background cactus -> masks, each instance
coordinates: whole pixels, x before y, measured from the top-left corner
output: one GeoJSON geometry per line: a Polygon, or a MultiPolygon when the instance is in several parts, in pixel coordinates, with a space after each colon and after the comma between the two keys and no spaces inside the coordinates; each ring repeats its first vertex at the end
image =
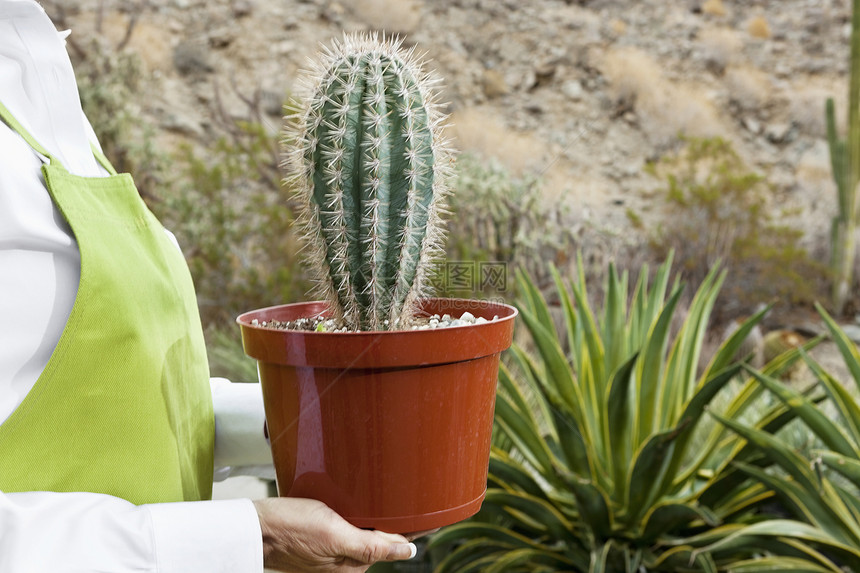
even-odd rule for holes
{"type": "Polygon", "coordinates": [[[350,329],[383,330],[405,327],[418,299],[426,295],[433,262],[441,250],[443,235],[441,216],[453,156],[440,129],[445,116],[437,108],[436,78],[421,70],[421,63],[412,50],[401,50],[401,40],[349,35],[322,52],[303,79],[301,99],[287,119],[285,164],[298,194],[308,261],[319,285],[320,294],[330,302],[333,313],[350,329]]]}
{"type": "Polygon", "coordinates": [[[848,133],[846,139],[839,139],[837,132],[833,98],[828,99],[826,105],[826,115],[827,131],[833,177],[837,187],[838,199],[838,212],[832,221],[831,236],[831,266],[834,274],[833,292],[834,306],[837,313],[842,313],[853,286],[853,272],[856,253],[857,205],[857,186],[860,181],[860,92],[860,10],[860,0],[853,0],[853,6],[850,69],[848,125],[848,133]]]}

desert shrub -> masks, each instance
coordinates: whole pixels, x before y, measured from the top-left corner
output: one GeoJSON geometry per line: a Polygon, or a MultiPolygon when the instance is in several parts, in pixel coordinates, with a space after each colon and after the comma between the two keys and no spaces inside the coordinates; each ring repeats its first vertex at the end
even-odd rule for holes
{"type": "Polygon", "coordinates": [[[236,123],[240,130],[231,137],[223,136],[209,149],[198,151],[188,145],[182,146],[176,161],[178,172],[174,190],[158,206],[163,221],[174,230],[184,251],[197,287],[199,305],[205,325],[232,321],[236,313],[256,307],[292,301],[304,294],[303,274],[298,266],[296,237],[290,231],[293,216],[287,190],[265,175],[266,171],[276,169],[277,141],[261,124],[236,123]]]}
{"type": "Polygon", "coordinates": [[[514,129],[489,112],[478,108],[467,108],[455,111],[451,117],[450,133],[456,143],[456,147],[466,153],[473,155],[472,162],[478,161],[479,157],[493,157],[513,174],[519,174],[545,167],[551,156],[544,140],[514,129]]]}
{"type": "Polygon", "coordinates": [[[241,311],[300,298],[306,287],[294,257],[297,248],[289,230],[292,217],[286,190],[280,188],[277,139],[256,120],[239,121],[213,109],[215,140],[207,149],[183,143],[173,155],[154,146],[155,128],[136,102],[147,82],[138,55],[113,47],[98,39],[77,48],[82,52],[76,68],[82,103],[104,150],[118,171],[131,173],[145,201],[166,227],[176,234],[194,278],[213,374],[240,380],[252,379],[253,363],[244,356],[234,318],[241,311]]]}
{"type": "Polygon", "coordinates": [[[701,32],[699,38],[700,50],[705,67],[717,75],[723,74],[727,67],[735,62],[742,47],[742,42],[735,32],[726,28],[707,28],[701,32]]]}
{"type": "Polygon", "coordinates": [[[767,75],[760,70],[752,67],[733,67],[725,73],[724,81],[731,105],[741,112],[746,113],[755,112],[767,104],[773,90],[767,75]]]}
{"type": "MultiPolygon", "coordinates": [[[[155,146],[156,129],[139,104],[148,85],[146,74],[139,56],[120,45],[113,46],[97,31],[88,42],[70,42],[70,52],[74,65],[82,106],[105,153],[118,172],[132,173],[141,196],[166,226],[177,234],[195,279],[199,300],[220,304],[213,295],[219,286],[232,281],[241,281],[248,277],[234,276],[232,260],[248,258],[239,256],[219,261],[219,252],[230,253],[233,247],[220,244],[235,238],[237,231],[231,233],[224,230],[230,211],[221,200],[209,201],[215,193],[215,180],[223,180],[219,167],[209,167],[190,146],[184,147],[176,158],[155,146]]],[[[212,374],[242,381],[256,380],[255,365],[243,354],[237,328],[233,325],[230,315],[245,307],[234,300],[218,312],[201,308],[212,374]]],[[[63,5],[49,2],[46,6],[60,27],[67,26],[63,5]]],[[[272,278],[262,279],[258,272],[250,272],[250,281],[241,288],[251,291],[257,289],[261,282],[271,284],[272,278]]],[[[216,146],[215,157],[233,155],[223,137],[216,146]]],[[[134,14],[125,32],[123,44],[131,37],[136,19],[134,14]]],[[[262,142],[260,131],[249,127],[249,139],[262,142]]],[[[271,222],[272,217],[288,219],[277,209],[263,218],[271,222]]],[[[222,293],[228,298],[237,294],[233,288],[222,293]]],[[[238,168],[232,162],[227,169],[235,174],[238,168]]],[[[238,162],[248,164],[244,159],[248,154],[239,154],[238,162]]],[[[249,179],[254,180],[254,173],[246,173],[249,179]]]]}
{"type": "Polygon", "coordinates": [[[140,106],[134,102],[141,101],[139,95],[145,83],[145,77],[140,59],[136,54],[122,50],[116,51],[106,47],[104,43],[93,40],[88,57],[77,66],[76,72],[82,105],[91,123],[105,154],[119,172],[129,172],[135,176],[135,182],[142,196],[150,202],[157,193],[156,188],[162,180],[169,163],[168,156],[157,149],[154,143],[155,130],[151,122],[147,121],[140,106]]]}
{"type": "Polygon", "coordinates": [[[618,107],[624,109],[631,109],[640,106],[650,107],[651,103],[649,98],[657,98],[659,94],[655,86],[659,85],[663,79],[662,70],[656,61],[644,51],[634,48],[624,48],[608,52],[604,60],[602,70],[610,85],[610,90],[616,101],[618,107]]]}
{"type": "Polygon", "coordinates": [[[241,338],[237,329],[232,325],[212,325],[204,332],[206,340],[207,352],[211,375],[226,378],[234,382],[256,382],[258,378],[256,361],[245,354],[241,345],[241,338]]]}
{"type": "Polygon", "coordinates": [[[705,0],[705,2],[701,5],[701,9],[703,13],[715,16],[727,16],[727,11],[722,2],[722,0],[705,0]]]}
{"type": "MultiPolygon", "coordinates": [[[[106,7],[103,3],[98,7],[95,29],[82,40],[70,36],[67,41],[76,76],[82,106],[97,136],[105,154],[118,171],[131,173],[142,197],[150,204],[157,198],[157,188],[170,170],[170,157],[155,146],[156,129],[146,116],[140,102],[146,101],[147,90],[151,88],[150,80],[139,55],[127,48],[139,16],[145,8],[142,3],[126,6],[129,18],[118,42],[112,44],[102,30],[106,7]]],[[[47,1],[42,4],[59,29],[70,28],[67,15],[75,9],[61,2],[47,1]]]]}
{"type": "Polygon", "coordinates": [[[293,217],[288,190],[280,186],[277,165],[278,139],[257,122],[233,122],[208,149],[198,149],[188,145],[181,146],[175,160],[176,168],[172,186],[163,188],[159,201],[154,204],[154,209],[166,226],[174,231],[186,257],[196,286],[199,306],[210,351],[210,365],[213,375],[242,379],[247,375],[238,329],[233,322],[237,314],[247,310],[300,300],[309,287],[297,258],[298,246],[296,238],[290,229],[293,217]]]}
{"type": "Polygon", "coordinates": [[[750,36],[760,39],[767,39],[771,37],[771,30],[767,20],[762,14],[754,17],[747,22],[747,30],[750,36]]]}
{"type": "Polygon", "coordinates": [[[635,113],[649,141],[659,149],[675,144],[679,133],[699,137],[711,136],[720,133],[721,125],[715,108],[700,86],[676,81],[667,78],[658,62],[647,53],[637,48],[626,47],[607,51],[602,63],[601,70],[609,85],[609,93],[614,101],[614,114],[619,115],[631,111],[635,113]]]}
{"type": "Polygon", "coordinates": [[[351,11],[359,18],[374,30],[384,31],[395,34],[409,34],[414,33],[420,23],[421,15],[421,4],[413,0],[355,0],[349,4],[351,11]]]}
{"type": "Polygon", "coordinates": [[[801,245],[802,232],[778,221],[792,214],[776,208],[768,186],[763,176],[750,170],[728,142],[720,138],[705,139],[686,139],[686,146],[678,153],[648,166],[649,172],[663,180],[663,187],[657,192],[663,197],[661,221],[651,233],[650,248],[661,258],[671,251],[676,253],[676,266],[685,278],[694,284],[701,282],[713,266],[721,261],[729,273],[719,306],[730,315],[747,313],[758,304],[775,298],[797,305],[810,304],[820,296],[826,283],[827,267],[812,260],[801,245]]]}
{"type": "Polygon", "coordinates": [[[567,212],[563,205],[548,202],[543,198],[540,178],[532,175],[514,176],[504,166],[493,160],[484,161],[473,155],[464,154],[458,160],[454,191],[451,199],[447,256],[439,277],[442,292],[454,296],[472,296],[479,293],[488,296],[503,296],[513,289],[514,269],[524,269],[536,276],[548,278],[545,262],[565,263],[575,250],[576,239],[570,226],[566,224],[567,212]]]}

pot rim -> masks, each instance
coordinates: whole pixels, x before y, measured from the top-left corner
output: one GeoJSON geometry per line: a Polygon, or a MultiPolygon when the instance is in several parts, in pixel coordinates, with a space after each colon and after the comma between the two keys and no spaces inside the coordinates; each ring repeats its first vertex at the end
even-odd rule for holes
{"type": "Polygon", "coordinates": [[[296,367],[347,368],[389,368],[422,366],[465,361],[499,353],[509,347],[512,341],[514,322],[519,310],[510,304],[477,299],[445,298],[426,298],[419,304],[426,312],[442,314],[441,310],[470,311],[476,316],[484,316],[488,322],[433,329],[384,331],[328,332],[285,330],[251,324],[253,320],[290,320],[323,312],[329,305],[324,301],[311,301],[272,306],[244,313],[236,319],[241,329],[244,349],[249,356],[261,361],[296,367]]]}
{"type": "MultiPolygon", "coordinates": [[[[275,313],[288,307],[297,308],[303,306],[319,307],[323,309],[308,316],[313,316],[327,313],[327,301],[315,300],[269,306],[245,312],[239,315],[235,320],[239,325],[255,329],[283,332],[301,332],[307,335],[329,336],[384,335],[421,332],[425,332],[428,330],[414,330],[410,329],[375,331],[348,331],[344,332],[326,331],[298,331],[279,329],[252,323],[253,318],[261,315],[275,313]]],[[[499,315],[498,320],[493,321],[488,319],[488,323],[492,322],[496,323],[515,319],[520,314],[516,307],[507,303],[489,300],[441,297],[429,297],[419,301],[419,306],[438,301],[443,301],[451,305],[452,309],[462,308],[462,310],[471,312],[476,309],[495,307],[510,313],[503,316],[499,315]]],[[[480,324],[468,324],[453,326],[447,326],[440,330],[445,330],[478,326],[482,326],[487,323],[480,324]]]]}

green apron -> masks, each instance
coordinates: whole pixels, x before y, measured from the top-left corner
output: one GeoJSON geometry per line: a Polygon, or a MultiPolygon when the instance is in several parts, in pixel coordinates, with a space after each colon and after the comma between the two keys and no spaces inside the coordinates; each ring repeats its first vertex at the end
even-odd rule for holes
{"type": "Polygon", "coordinates": [[[111,177],[91,178],[72,175],[28,133],[0,103],[0,118],[50,162],[41,167],[50,195],[71,228],[80,251],[81,277],[74,305],[60,339],[44,371],[22,403],[0,427],[0,491],[96,492],[114,495],[137,504],[208,499],[211,495],[213,467],[214,427],[207,360],[192,280],[182,255],[140,197],[129,174],[118,175],[99,151],[92,150],[111,177]]]}

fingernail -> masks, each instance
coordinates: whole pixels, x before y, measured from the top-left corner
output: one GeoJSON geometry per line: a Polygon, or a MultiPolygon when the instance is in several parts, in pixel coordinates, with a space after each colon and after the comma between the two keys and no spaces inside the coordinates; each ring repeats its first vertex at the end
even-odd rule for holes
{"type": "Polygon", "coordinates": [[[408,545],[410,549],[410,555],[408,559],[413,559],[417,554],[417,548],[415,544],[413,543],[408,543],[408,545]]]}

